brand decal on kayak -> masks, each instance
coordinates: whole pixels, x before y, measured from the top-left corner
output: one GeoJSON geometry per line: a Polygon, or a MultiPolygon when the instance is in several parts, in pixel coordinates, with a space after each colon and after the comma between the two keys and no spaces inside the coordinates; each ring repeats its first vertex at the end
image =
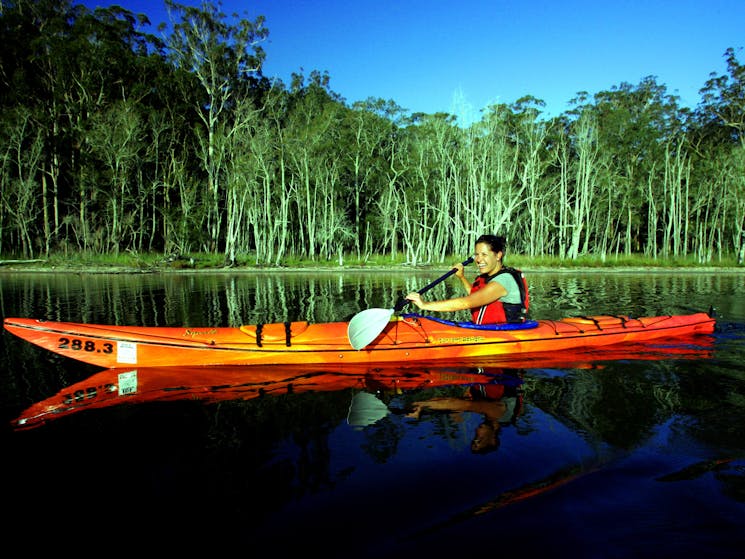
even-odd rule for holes
{"type": "Polygon", "coordinates": [[[437,343],[471,343],[484,341],[486,338],[483,336],[467,336],[463,337],[443,337],[437,339],[437,343]]]}
{"type": "Polygon", "coordinates": [[[201,330],[185,329],[183,336],[192,338],[202,336],[212,336],[218,333],[216,329],[201,330]]]}

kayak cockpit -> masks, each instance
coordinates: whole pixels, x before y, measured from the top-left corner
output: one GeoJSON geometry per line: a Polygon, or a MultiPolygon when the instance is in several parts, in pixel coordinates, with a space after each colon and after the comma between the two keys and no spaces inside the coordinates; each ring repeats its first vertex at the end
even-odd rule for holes
{"type": "Polygon", "coordinates": [[[453,321],[437,317],[422,315],[415,313],[401,314],[401,319],[417,319],[422,318],[442,324],[455,327],[489,331],[521,330],[537,328],[540,322],[533,320],[529,320],[524,322],[516,323],[477,324],[467,321],[453,321]]]}

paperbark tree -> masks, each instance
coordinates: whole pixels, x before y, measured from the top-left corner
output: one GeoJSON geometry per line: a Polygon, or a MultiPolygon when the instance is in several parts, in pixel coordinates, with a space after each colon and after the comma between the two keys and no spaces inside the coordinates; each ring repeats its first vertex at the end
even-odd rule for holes
{"type": "Polygon", "coordinates": [[[44,140],[43,130],[33,122],[30,111],[23,106],[4,116],[2,140],[5,148],[1,163],[2,178],[0,180],[2,187],[2,213],[8,214],[14,224],[21,256],[25,258],[33,258],[36,254],[36,248],[33,241],[40,211],[39,201],[41,197],[37,178],[42,168],[44,140]]]}
{"type": "Polygon", "coordinates": [[[581,254],[585,254],[589,243],[588,237],[594,214],[593,204],[596,191],[595,187],[597,178],[599,159],[599,150],[597,134],[597,121],[592,111],[586,108],[572,125],[573,133],[576,144],[576,160],[572,165],[572,191],[569,198],[571,210],[568,222],[571,230],[567,252],[567,257],[574,260],[581,254]]]}
{"type": "Polygon", "coordinates": [[[733,248],[740,264],[745,263],[745,213],[742,209],[745,204],[745,66],[739,62],[734,48],[728,48],[724,54],[727,65],[727,74],[718,75],[714,72],[701,91],[703,97],[702,102],[695,116],[701,143],[697,143],[703,157],[709,159],[724,154],[724,168],[732,169],[730,195],[728,195],[730,203],[735,210],[732,222],[733,230],[731,234],[733,248]]]}
{"type": "Polygon", "coordinates": [[[518,173],[519,150],[516,144],[512,118],[512,109],[504,103],[490,106],[481,122],[476,125],[477,129],[474,139],[475,163],[469,177],[467,194],[463,199],[463,207],[456,206],[464,220],[463,229],[470,237],[469,245],[482,233],[507,234],[512,217],[523,203],[522,194],[524,187],[517,179],[518,173]]]}
{"type": "Polygon", "coordinates": [[[383,188],[383,174],[386,166],[385,155],[388,145],[395,140],[397,127],[401,124],[404,110],[393,102],[380,99],[368,99],[367,101],[355,103],[347,116],[349,123],[347,127],[351,134],[347,156],[349,160],[352,182],[350,195],[354,237],[353,245],[357,258],[364,261],[370,256],[373,250],[372,242],[375,200],[383,188]]]}
{"type": "Polygon", "coordinates": [[[106,200],[105,206],[99,215],[105,219],[99,223],[102,230],[108,232],[102,241],[107,251],[117,255],[121,248],[136,250],[134,229],[140,225],[135,225],[138,206],[139,190],[141,183],[138,179],[137,169],[141,163],[141,157],[145,150],[143,139],[143,125],[135,103],[123,102],[112,105],[105,111],[94,115],[88,135],[91,153],[102,163],[107,172],[107,181],[113,188],[100,189],[100,196],[106,200]]]}
{"type": "Polygon", "coordinates": [[[539,119],[540,109],[545,103],[531,97],[526,97],[517,101],[512,107],[515,117],[516,128],[515,133],[518,146],[518,175],[524,203],[524,217],[521,221],[524,243],[530,256],[536,256],[541,253],[549,235],[545,218],[552,204],[553,190],[547,186],[547,170],[552,161],[552,154],[547,149],[547,140],[550,131],[548,122],[539,119]]]}
{"type": "Polygon", "coordinates": [[[259,16],[253,21],[241,19],[234,24],[226,22],[226,15],[220,11],[220,3],[203,2],[199,7],[185,6],[169,0],[164,0],[172,21],[172,32],[167,41],[171,60],[174,65],[190,72],[201,86],[201,95],[195,100],[202,127],[197,131],[200,149],[198,153],[206,176],[206,200],[207,204],[206,225],[209,237],[206,249],[210,251],[219,251],[222,233],[223,208],[226,201],[225,172],[228,158],[232,155],[225,149],[230,144],[224,139],[232,133],[231,104],[237,101],[235,97],[240,84],[260,72],[265,55],[260,43],[269,34],[264,25],[264,16],[259,16]],[[175,15],[180,15],[180,20],[175,20],[175,15]]]}

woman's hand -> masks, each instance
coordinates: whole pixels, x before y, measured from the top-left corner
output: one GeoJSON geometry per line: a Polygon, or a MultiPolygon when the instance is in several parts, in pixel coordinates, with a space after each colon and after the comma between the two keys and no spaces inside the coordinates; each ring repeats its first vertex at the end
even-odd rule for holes
{"type": "Polygon", "coordinates": [[[416,292],[412,292],[406,295],[406,299],[412,302],[420,309],[424,310],[424,305],[426,304],[422,299],[420,293],[416,292]]]}
{"type": "Polygon", "coordinates": [[[459,262],[459,263],[454,264],[452,267],[456,269],[456,271],[454,275],[460,279],[462,279],[465,277],[464,274],[464,268],[463,264],[459,262]]]}
{"type": "Polygon", "coordinates": [[[466,293],[470,293],[472,287],[472,283],[466,278],[465,273],[465,268],[462,263],[458,263],[453,265],[456,270],[454,275],[461,283],[466,293]]]}

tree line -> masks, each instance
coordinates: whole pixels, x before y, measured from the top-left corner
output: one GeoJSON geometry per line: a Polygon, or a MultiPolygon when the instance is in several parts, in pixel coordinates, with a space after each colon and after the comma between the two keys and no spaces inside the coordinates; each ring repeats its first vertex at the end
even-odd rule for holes
{"type": "Polygon", "coordinates": [[[371,98],[350,104],[330,87],[330,75],[317,71],[294,73],[289,84],[262,76],[268,27],[265,18],[223,14],[219,3],[205,2],[196,8],[164,0],[171,22],[151,34],[148,18],[116,6],[92,10],[65,0],[14,0],[0,5],[0,166],[0,254],[25,258],[47,257],[53,254],[188,253],[200,252],[224,255],[225,263],[280,264],[289,257],[323,261],[362,261],[379,254],[416,264],[441,261],[469,250],[478,234],[489,232],[507,236],[511,253],[567,259],[642,254],[650,258],[691,258],[704,264],[726,258],[745,259],[745,70],[732,47],[724,53],[727,71],[703,82],[698,107],[686,108],[652,75],[633,85],[625,82],[595,94],[579,91],[564,114],[549,118],[543,115],[544,101],[532,96],[485,108],[475,123],[460,126],[455,115],[412,113],[389,100],[371,98]]]}

